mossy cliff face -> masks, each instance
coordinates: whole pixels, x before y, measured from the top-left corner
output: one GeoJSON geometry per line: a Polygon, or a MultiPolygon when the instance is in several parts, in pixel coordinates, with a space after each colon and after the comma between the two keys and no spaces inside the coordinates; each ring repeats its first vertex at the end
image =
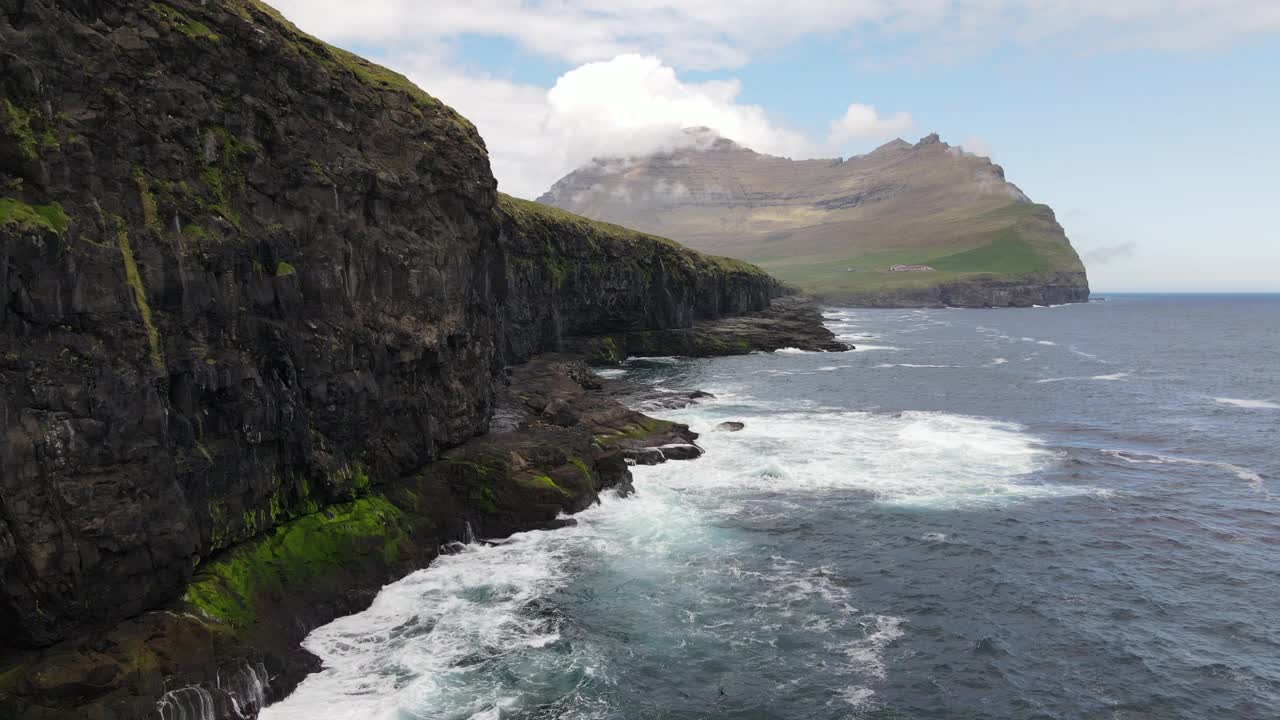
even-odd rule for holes
{"type": "Polygon", "coordinates": [[[586,219],[549,206],[500,195],[508,291],[503,316],[506,357],[520,361],[539,351],[561,350],[569,337],[690,327],[699,320],[709,320],[766,308],[772,299],[787,293],[782,284],[752,264],[696,253],[670,240],[586,219]]]}
{"type": "Polygon", "coordinates": [[[399,478],[488,427],[496,371],[494,283],[502,283],[493,181],[482,142],[469,123],[398,76],[306,38],[255,1],[71,2],[0,0],[0,436],[0,635],[8,645],[41,645],[169,601],[208,556],[320,507],[357,497],[360,483],[399,478]]]}
{"type": "Polygon", "coordinates": [[[581,366],[539,366],[517,393],[502,365],[559,347],[565,335],[687,328],[695,320],[764,308],[783,288],[752,265],[698,255],[667,241],[504,198],[500,204],[483,145],[471,124],[399,76],[307,37],[255,0],[132,2],[121,0],[0,0],[0,508],[0,716],[128,718],[205,705],[218,717],[250,715],[265,699],[286,691],[315,663],[297,644],[311,627],[366,605],[382,584],[426,564],[450,541],[564,524],[561,514],[587,508],[601,489],[630,483],[622,454],[608,439],[627,432],[626,444],[674,442],[688,429],[654,425],[607,398],[586,398],[581,366]],[[499,400],[514,407],[487,436],[499,400]]]}

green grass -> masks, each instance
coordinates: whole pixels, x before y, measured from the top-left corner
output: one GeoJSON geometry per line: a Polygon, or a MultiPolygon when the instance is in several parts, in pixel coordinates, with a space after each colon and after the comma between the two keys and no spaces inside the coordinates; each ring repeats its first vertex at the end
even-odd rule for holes
{"type": "Polygon", "coordinates": [[[1048,221],[1045,206],[1023,203],[1015,203],[976,216],[957,226],[955,242],[921,247],[898,247],[876,248],[845,255],[833,254],[770,257],[758,260],[760,265],[775,276],[808,292],[821,295],[860,294],[885,291],[925,289],[981,276],[1025,276],[1043,272],[1084,270],[1079,258],[1048,221]],[[935,268],[934,272],[889,272],[894,264],[921,264],[935,268]]]}
{"type": "MultiPolygon", "coordinates": [[[[534,236],[543,236],[566,228],[595,241],[626,243],[655,243],[679,250],[690,263],[700,263],[727,272],[737,272],[752,275],[764,275],[764,271],[756,265],[739,259],[710,255],[695,251],[671,239],[634,230],[615,224],[594,220],[548,205],[512,197],[503,193],[498,193],[498,208],[519,227],[534,236]]],[[[554,257],[548,256],[549,268],[558,281],[562,281],[567,270],[554,257]]]]}
{"type": "Polygon", "coordinates": [[[940,271],[997,273],[1002,274],[1022,274],[1040,271],[1047,266],[1046,258],[1020,236],[1015,228],[1008,228],[999,232],[999,236],[987,245],[932,260],[930,265],[940,271]]]}
{"type": "Polygon", "coordinates": [[[60,204],[56,202],[45,205],[30,205],[14,198],[0,198],[0,227],[16,226],[20,229],[47,229],[59,235],[64,234],[69,226],[69,219],[60,204]]]}

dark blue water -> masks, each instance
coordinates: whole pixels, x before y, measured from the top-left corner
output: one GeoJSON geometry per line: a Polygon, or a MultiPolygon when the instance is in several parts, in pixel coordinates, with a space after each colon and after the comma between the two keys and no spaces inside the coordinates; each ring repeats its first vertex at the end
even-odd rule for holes
{"type": "Polygon", "coordinates": [[[703,431],[707,455],[695,462],[636,469],[638,496],[589,510],[575,529],[522,535],[509,545],[465,551],[388,587],[370,610],[320,629],[307,642],[328,667],[267,718],[931,718],[1280,718],[1280,504],[1280,298],[1118,297],[1089,305],[1021,310],[830,311],[831,327],[861,345],[857,353],[784,353],[734,358],[631,363],[628,375],[655,385],[709,389],[718,400],[668,415],[703,431]],[[740,433],[708,432],[725,419],[747,423],[740,433]]]}

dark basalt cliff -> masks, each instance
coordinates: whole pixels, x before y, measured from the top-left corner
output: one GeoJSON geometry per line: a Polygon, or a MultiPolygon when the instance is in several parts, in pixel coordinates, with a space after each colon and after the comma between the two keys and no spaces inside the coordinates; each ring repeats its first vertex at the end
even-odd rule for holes
{"type": "Polygon", "coordinates": [[[466,120],[393,73],[307,37],[256,0],[140,2],[121,0],[0,0],[0,716],[20,718],[246,717],[293,686],[315,661],[296,645],[310,628],[365,605],[382,584],[426,563],[451,541],[564,523],[557,516],[589,506],[602,489],[630,484],[624,456],[638,446],[689,442],[687,429],[646,418],[604,397],[581,365],[567,359],[508,366],[574,344],[573,335],[685,330],[698,320],[762,310],[785,289],[751,265],[699,255],[666,241],[498,196],[481,138],[466,120]]]}
{"type": "Polygon", "coordinates": [[[757,266],[741,261],[692,252],[670,240],[587,219],[548,206],[503,195],[499,197],[509,269],[509,302],[505,303],[503,334],[508,358],[522,359],[547,348],[548,338],[559,351],[565,337],[690,328],[697,319],[708,320],[766,308],[772,299],[789,291],[757,266]]]}

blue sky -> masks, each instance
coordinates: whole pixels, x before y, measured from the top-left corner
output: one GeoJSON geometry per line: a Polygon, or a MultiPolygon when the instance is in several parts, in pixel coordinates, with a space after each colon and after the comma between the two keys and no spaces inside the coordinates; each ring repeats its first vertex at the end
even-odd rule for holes
{"type": "Polygon", "coordinates": [[[989,154],[1032,199],[1052,205],[1086,262],[1097,291],[1280,291],[1280,180],[1280,3],[1236,0],[1186,0],[1174,11],[1153,0],[1077,0],[1073,3],[1021,0],[804,0],[786,16],[757,3],[645,3],[563,0],[553,5],[515,0],[481,0],[469,3],[372,0],[379,11],[357,19],[345,5],[284,0],[279,7],[306,30],[399,69],[474,120],[485,137],[502,190],[530,198],[593,155],[650,151],[674,125],[706,124],[765,153],[825,157],[865,152],[898,134],[911,141],[936,130],[946,141],[989,154]],[[832,125],[852,105],[866,108],[840,133],[832,125]]]}

